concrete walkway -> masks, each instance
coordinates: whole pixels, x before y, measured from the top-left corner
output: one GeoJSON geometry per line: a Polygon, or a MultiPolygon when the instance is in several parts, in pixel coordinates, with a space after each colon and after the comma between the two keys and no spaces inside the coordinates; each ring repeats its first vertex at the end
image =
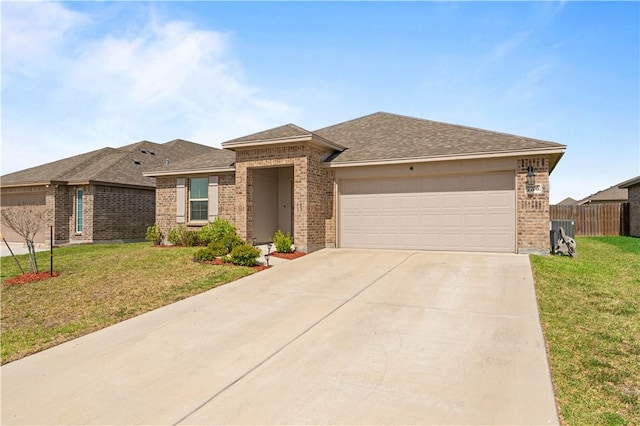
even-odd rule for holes
{"type": "Polygon", "coordinates": [[[557,416],[528,257],[516,255],[505,255],[326,249],[143,315],[2,367],[2,424],[558,424],[557,416]]]}

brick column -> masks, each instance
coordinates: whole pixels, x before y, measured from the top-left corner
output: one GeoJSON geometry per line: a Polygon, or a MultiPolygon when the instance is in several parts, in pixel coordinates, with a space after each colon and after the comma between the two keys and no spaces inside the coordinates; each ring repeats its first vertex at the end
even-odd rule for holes
{"type": "Polygon", "coordinates": [[[529,157],[527,158],[518,158],[517,163],[516,192],[517,206],[517,247],[518,253],[526,253],[548,254],[550,250],[549,223],[549,160],[545,157],[529,157]],[[535,183],[541,185],[541,191],[537,193],[527,193],[526,187],[528,166],[532,166],[535,174],[535,183]]]}

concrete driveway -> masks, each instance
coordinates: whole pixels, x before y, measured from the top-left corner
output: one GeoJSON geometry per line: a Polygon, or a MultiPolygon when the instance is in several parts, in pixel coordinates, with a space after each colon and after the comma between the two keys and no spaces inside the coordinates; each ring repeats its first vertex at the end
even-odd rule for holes
{"type": "Polygon", "coordinates": [[[558,424],[556,409],[528,258],[520,255],[326,249],[86,336],[2,367],[2,424],[558,424]]]}

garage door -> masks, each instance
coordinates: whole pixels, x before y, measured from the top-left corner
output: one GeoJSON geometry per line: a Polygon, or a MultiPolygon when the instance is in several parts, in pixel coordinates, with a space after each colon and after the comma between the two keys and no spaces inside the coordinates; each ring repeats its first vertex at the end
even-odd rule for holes
{"type": "Polygon", "coordinates": [[[515,179],[513,171],[497,173],[450,176],[435,176],[410,178],[346,180],[339,181],[339,209],[340,213],[339,232],[339,245],[343,247],[470,251],[515,252],[515,179]]]}

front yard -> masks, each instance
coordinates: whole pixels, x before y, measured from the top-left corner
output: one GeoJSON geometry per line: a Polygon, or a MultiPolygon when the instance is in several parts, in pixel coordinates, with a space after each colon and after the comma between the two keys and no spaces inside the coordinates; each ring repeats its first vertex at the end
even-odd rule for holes
{"type": "Polygon", "coordinates": [[[605,424],[614,425],[640,425],[640,239],[629,237],[578,237],[577,242],[578,258],[531,256],[541,320],[549,355],[556,398],[562,422],[569,425],[605,424]]]}
{"type": "MultiPolygon", "coordinates": [[[[7,285],[5,279],[19,275],[19,271],[11,256],[1,258],[2,295],[1,306],[1,360],[3,364],[185,298],[253,273],[255,269],[228,265],[219,266],[192,262],[195,247],[176,247],[166,248],[154,247],[146,243],[103,245],[79,245],[54,249],[54,270],[61,273],[59,277],[25,284],[7,285]]],[[[38,263],[41,271],[49,271],[49,252],[39,252],[38,263]]],[[[24,268],[28,265],[27,255],[18,256],[24,268]]]]}

